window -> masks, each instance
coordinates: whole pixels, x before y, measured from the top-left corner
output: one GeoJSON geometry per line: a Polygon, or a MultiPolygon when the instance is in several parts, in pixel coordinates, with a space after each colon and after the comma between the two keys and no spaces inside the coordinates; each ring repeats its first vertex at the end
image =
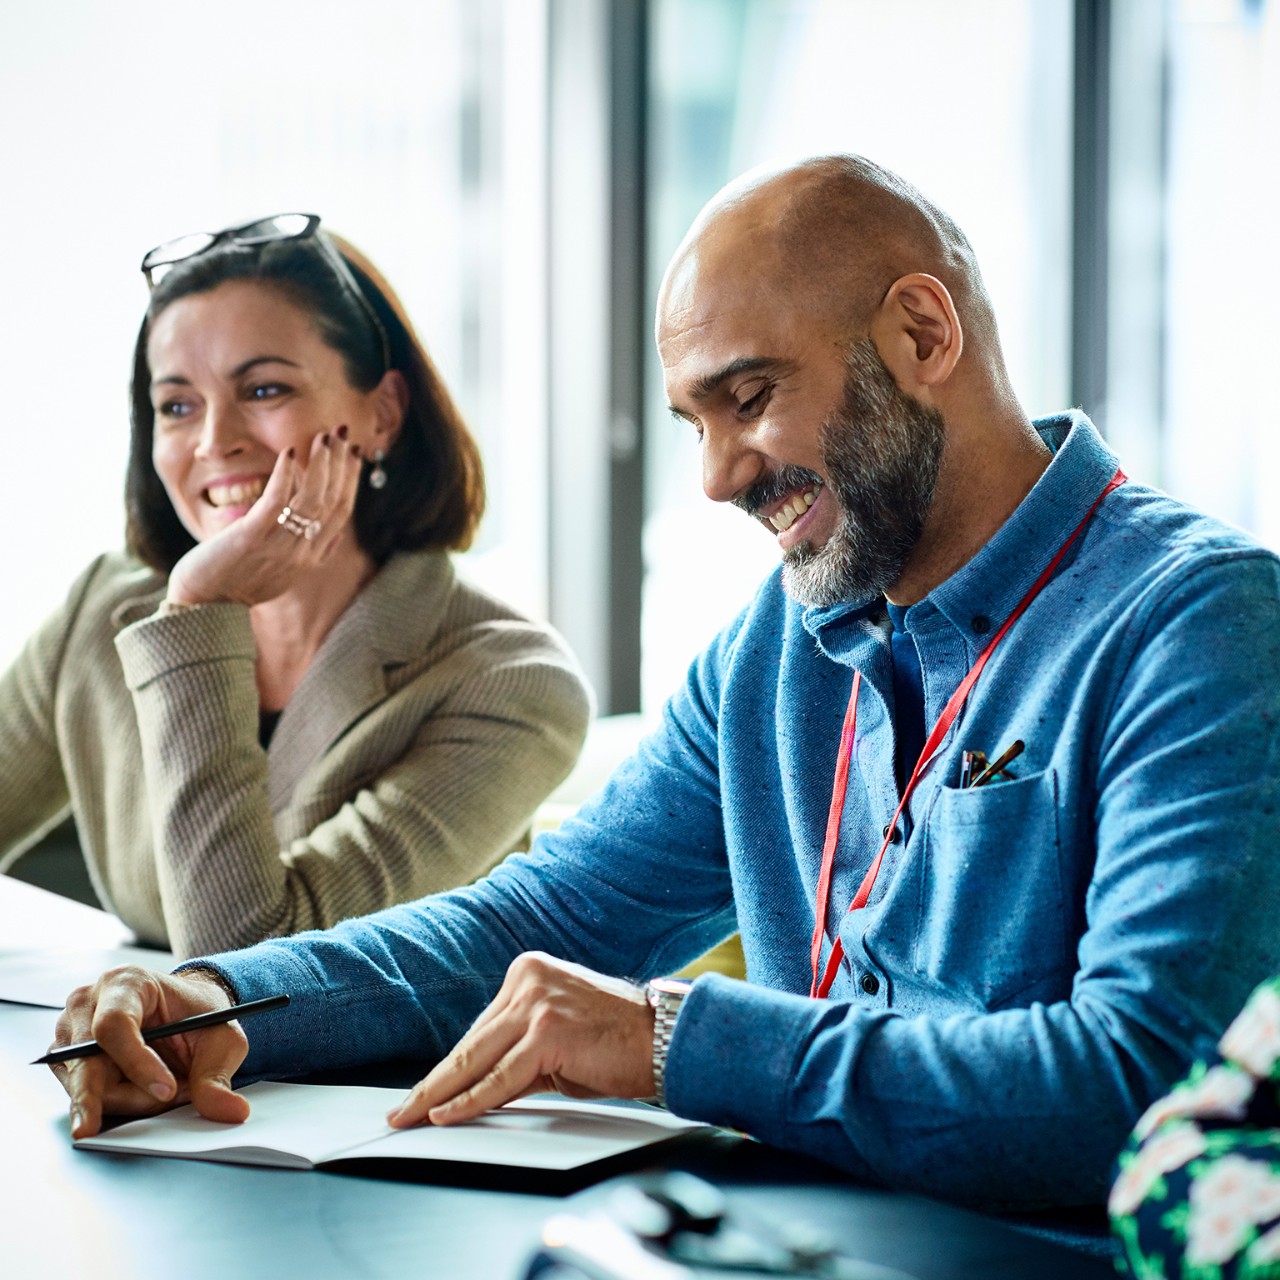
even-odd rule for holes
{"type": "Polygon", "coordinates": [[[1280,546],[1280,419],[1271,372],[1275,362],[1270,350],[1275,326],[1266,316],[1280,291],[1275,244],[1280,184],[1280,5],[1258,0],[1184,0],[1173,6],[1168,48],[1167,273],[1163,312],[1166,339],[1161,432],[1161,482],[1170,492],[1250,530],[1272,546],[1280,546]]]}
{"type": "Polygon", "coordinates": [[[355,22],[346,4],[229,0],[217,13],[155,0],[64,0],[14,9],[0,45],[0,159],[10,196],[0,207],[8,254],[2,342],[11,453],[0,475],[0,537],[7,549],[0,660],[4,662],[94,553],[120,544],[130,348],[147,295],[135,265],[150,243],[279,208],[312,208],[359,244],[392,280],[482,443],[490,485],[490,511],[462,572],[561,628],[582,657],[608,711],[630,709],[616,666],[634,664],[634,599],[642,591],[640,704],[652,713],[682,679],[689,659],[742,607],[778,558],[759,528],[703,497],[693,432],[670,421],[649,329],[660,274],[698,208],[727,180],[753,165],[823,150],[859,150],[908,177],[953,214],[973,241],[993,297],[1014,384],[1032,414],[1084,397],[1132,472],[1280,544],[1280,431],[1269,388],[1269,307],[1280,280],[1268,237],[1280,194],[1280,5],[1274,0],[982,0],[449,0],[367,0],[355,22]],[[1080,326],[1092,318],[1073,251],[1074,125],[1073,64],[1101,90],[1104,369],[1097,388],[1079,381],[1080,326]],[[1082,12],[1096,16],[1110,62],[1073,47],[1082,12]],[[618,270],[630,254],[644,260],[639,283],[618,270]],[[641,441],[643,468],[623,465],[641,441]]]}

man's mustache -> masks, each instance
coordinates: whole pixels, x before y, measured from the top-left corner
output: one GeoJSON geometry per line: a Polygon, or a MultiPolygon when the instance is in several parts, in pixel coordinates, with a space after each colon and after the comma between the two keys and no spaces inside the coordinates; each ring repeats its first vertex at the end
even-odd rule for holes
{"type": "Polygon", "coordinates": [[[823,483],[822,478],[815,472],[806,468],[789,465],[755,484],[743,493],[731,500],[732,504],[750,516],[759,518],[763,509],[779,502],[786,496],[798,489],[806,489],[823,483]]]}

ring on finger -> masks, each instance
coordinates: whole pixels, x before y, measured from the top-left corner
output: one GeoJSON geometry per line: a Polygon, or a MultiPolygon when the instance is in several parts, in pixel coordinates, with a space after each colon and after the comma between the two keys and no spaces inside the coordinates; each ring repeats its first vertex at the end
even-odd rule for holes
{"type": "Polygon", "coordinates": [[[319,534],[321,530],[321,522],[317,519],[305,517],[286,504],[277,518],[277,523],[289,532],[308,541],[314,540],[319,534]]]}

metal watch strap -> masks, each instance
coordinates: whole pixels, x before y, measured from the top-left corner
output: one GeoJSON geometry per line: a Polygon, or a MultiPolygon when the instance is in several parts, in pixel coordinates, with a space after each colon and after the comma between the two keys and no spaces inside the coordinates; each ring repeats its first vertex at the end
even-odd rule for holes
{"type": "Polygon", "coordinates": [[[655,1098],[660,1105],[666,1106],[665,1087],[665,1075],[669,1050],[677,1016],[691,983],[676,979],[660,978],[651,980],[646,987],[647,998],[654,1011],[654,1028],[652,1057],[655,1098]]]}

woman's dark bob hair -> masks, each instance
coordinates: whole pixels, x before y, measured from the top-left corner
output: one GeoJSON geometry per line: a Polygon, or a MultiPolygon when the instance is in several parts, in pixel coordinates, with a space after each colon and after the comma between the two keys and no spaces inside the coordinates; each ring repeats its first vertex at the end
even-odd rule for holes
{"type": "MultiPolygon", "coordinates": [[[[375,490],[362,479],[353,513],[359,546],[379,565],[396,551],[424,549],[462,550],[469,546],[484,510],[485,492],[480,451],[393,292],[369,262],[350,245],[330,233],[329,240],[344,259],[387,333],[391,368],[399,370],[408,386],[408,404],[402,428],[384,460],[386,486],[375,490]]],[[[382,344],[368,317],[317,244],[307,239],[272,242],[258,247],[221,246],[173,266],[156,287],[136,340],[131,394],[132,434],[126,482],[127,546],[144,563],[166,575],[196,542],[178,518],[152,462],[154,422],[147,348],[151,323],[174,301],[233,280],[259,281],[279,290],[310,316],[325,342],[343,357],[348,379],[357,390],[372,391],[384,374],[382,344]]]]}

